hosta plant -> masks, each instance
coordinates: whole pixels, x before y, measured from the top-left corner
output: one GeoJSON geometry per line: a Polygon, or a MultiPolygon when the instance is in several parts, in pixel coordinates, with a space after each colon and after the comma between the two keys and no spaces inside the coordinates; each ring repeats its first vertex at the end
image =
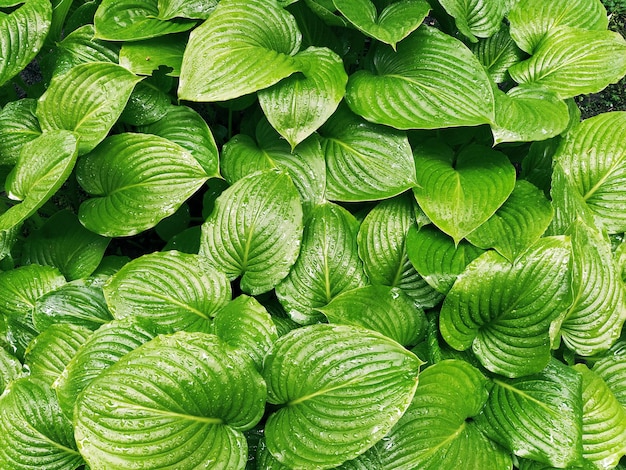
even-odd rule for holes
{"type": "Polygon", "coordinates": [[[609,112],[581,121],[574,97],[599,91],[626,75],[626,40],[608,29],[607,13],[600,0],[52,0],[0,0],[0,293],[0,468],[19,470],[214,469],[521,470],[626,468],[626,298],[626,112],[609,112]]]}

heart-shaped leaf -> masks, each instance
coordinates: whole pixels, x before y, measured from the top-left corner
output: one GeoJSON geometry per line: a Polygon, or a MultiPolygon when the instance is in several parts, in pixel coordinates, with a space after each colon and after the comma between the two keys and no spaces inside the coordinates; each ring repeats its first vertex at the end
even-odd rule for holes
{"type": "Polygon", "coordinates": [[[288,174],[284,171],[269,170],[262,172],[254,173],[238,181],[220,195],[216,200],[214,210],[203,225],[200,254],[206,258],[207,262],[225,273],[231,281],[242,275],[241,287],[244,292],[255,295],[271,290],[286,276],[298,256],[302,234],[302,208],[298,194],[288,174]]]}
{"type": "Polygon", "coordinates": [[[206,19],[215,8],[219,2],[219,0],[162,0],[158,0],[158,4],[159,18],[167,20],[167,19],[180,18],[202,19],[206,19]]]}
{"type": "Polygon", "coordinates": [[[195,193],[208,178],[204,170],[190,153],[174,142],[154,135],[127,133],[110,136],[91,153],[80,160],[77,169],[77,179],[81,186],[94,197],[83,202],[79,209],[79,220],[90,230],[105,236],[117,237],[133,235],[154,226],[161,220],[175,212],[185,200],[195,193]]]}
{"type": "Polygon", "coordinates": [[[4,349],[0,347],[0,394],[1,396],[8,384],[22,375],[22,365],[20,361],[10,354],[4,349]]]}
{"type": "Polygon", "coordinates": [[[341,58],[331,50],[326,48],[310,47],[294,56],[302,73],[294,74],[285,78],[271,87],[259,91],[258,96],[260,104],[269,122],[290,144],[292,149],[319,128],[336,110],[345,93],[345,88],[348,78],[341,58]]]}
{"type": "Polygon", "coordinates": [[[444,301],[440,317],[440,328],[442,336],[451,347],[462,351],[471,347],[480,361],[488,370],[509,377],[518,377],[539,372],[547,365],[550,359],[550,323],[565,312],[571,301],[569,294],[568,264],[570,256],[569,243],[561,237],[550,237],[541,239],[513,264],[491,250],[472,262],[459,277],[444,301]]]}
{"type": "Polygon", "coordinates": [[[280,338],[266,358],[263,374],[268,385],[268,402],[282,406],[279,410],[269,416],[265,428],[268,449],[277,460],[290,467],[305,468],[332,468],[364,452],[384,436],[400,418],[410,403],[417,386],[417,378],[421,362],[418,358],[395,342],[378,333],[354,326],[319,324],[296,329],[280,338]]]}
{"type": "Polygon", "coordinates": [[[17,163],[20,154],[21,148],[24,144],[33,140],[41,134],[40,126],[35,113],[37,103],[34,99],[26,98],[20,100],[9,102],[0,112],[0,164],[13,166],[17,163]]]}
{"type": "Polygon", "coordinates": [[[295,264],[285,279],[276,288],[276,295],[292,320],[300,324],[311,324],[323,319],[323,315],[315,310],[326,305],[334,297],[342,292],[365,285],[367,281],[361,261],[358,256],[357,245],[358,222],[346,209],[332,203],[317,205],[310,216],[305,227],[300,252],[295,264]]]}
{"type": "MultiPolygon", "coordinates": [[[[472,51],[487,71],[492,80],[496,83],[501,83],[509,79],[508,68],[520,61],[525,57],[523,51],[518,47],[510,36],[508,28],[503,24],[499,31],[488,38],[482,39],[470,47],[472,51]]],[[[495,110],[498,111],[498,106],[495,110]]]]}
{"type": "Polygon", "coordinates": [[[150,75],[161,66],[171,68],[167,75],[175,77],[180,76],[183,55],[188,39],[186,35],[182,34],[180,35],[171,35],[132,42],[125,42],[120,51],[119,63],[135,74],[140,75],[150,75]]]}
{"type": "Polygon", "coordinates": [[[242,431],[250,429],[261,419],[264,409],[266,390],[263,380],[246,357],[230,354],[230,349],[215,336],[202,333],[188,333],[180,332],[170,336],[160,336],[132,351],[106,370],[85,388],[76,403],[75,420],[75,432],[81,453],[91,467],[109,468],[119,466],[129,469],[154,468],[181,465],[196,467],[210,462],[215,468],[243,469],[247,458],[247,444],[242,431]]]}
{"type": "Polygon", "coordinates": [[[107,281],[102,288],[108,305],[115,318],[119,319],[128,317],[143,318],[152,322],[158,332],[164,333],[182,330],[209,332],[212,318],[218,310],[225,306],[231,298],[231,288],[225,275],[216,270],[207,268],[198,256],[171,251],[154,253],[139,257],[128,263],[107,281]]]}
{"type": "Polygon", "coordinates": [[[207,21],[193,31],[183,57],[178,93],[179,99],[194,101],[223,101],[242,96],[270,86],[299,70],[299,63],[292,57],[300,48],[301,36],[295,19],[274,0],[222,0],[207,21]]]}
{"type": "Polygon", "coordinates": [[[484,68],[473,54],[458,40],[431,27],[422,26],[399,44],[396,52],[386,47],[379,47],[374,56],[375,72],[360,70],[350,76],[346,93],[346,101],[353,111],[370,121],[402,129],[428,129],[459,126],[474,126],[492,122],[494,118],[494,100],[491,82],[484,68]]]}
{"type": "Polygon", "coordinates": [[[419,205],[433,223],[444,232],[451,236],[457,245],[466,236],[490,218],[506,200],[514,189],[515,181],[515,168],[504,154],[476,144],[465,147],[456,156],[453,150],[444,144],[436,142],[415,147],[414,151],[417,177],[417,185],[413,190],[419,205]]]}
{"type": "Polygon", "coordinates": [[[460,32],[472,42],[477,42],[477,37],[486,38],[490,37],[500,29],[506,10],[506,2],[499,0],[440,0],[439,2],[450,16],[454,17],[457,28],[460,32]]]}

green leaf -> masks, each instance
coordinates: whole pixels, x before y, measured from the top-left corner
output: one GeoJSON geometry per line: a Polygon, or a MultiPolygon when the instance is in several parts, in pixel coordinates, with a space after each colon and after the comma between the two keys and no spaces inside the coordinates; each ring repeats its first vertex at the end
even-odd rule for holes
{"type": "Polygon", "coordinates": [[[406,243],[409,260],[425,281],[440,293],[447,294],[452,287],[457,278],[474,259],[481,255],[484,251],[463,240],[457,244],[449,237],[435,227],[430,225],[418,229],[412,226],[408,231],[406,243]]]}
{"type": "Polygon", "coordinates": [[[288,174],[283,171],[268,170],[263,172],[254,173],[238,181],[226,190],[217,198],[214,210],[203,225],[200,254],[205,257],[207,262],[226,273],[227,277],[231,280],[241,276],[241,288],[245,293],[256,295],[271,290],[286,276],[298,256],[302,234],[302,210],[299,196],[288,174]]]}
{"type": "Polygon", "coordinates": [[[219,2],[219,0],[190,0],[158,0],[158,4],[159,18],[164,20],[176,18],[204,19],[208,18],[210,14],[215,8],[219,2]]]}
{"type": "Polygon", "coordinates": [[[114,317],[118,319],[129,317],[142,318],[152,322],[159,333],[166,333],[180,330],[210,332],[211,318],[230,301],[232,295],[230,285],[224,274],[217,270],[208,268],[198,256],[174,251],[153,253],[139,257],[128,263],[106,281],[103,287],[104,295],[114,317]]]}
{"type": "Polygon", "coordinates": [[[483,435],[471,420],[478,414],[487,400],[487,381],[480,371],[466,362],[458,360],[445,360],[429,367],[420,374],[420,382],[410,406],[398,423],[377,446],[384,469],[402,468],[432,470],[456,470],[460,468],[468,468],[486,470],[509,470],[511,466],[510,456],[505,451],[483,435]]]}
{"type": "Polygon", "coordinates": [[[430,10],[430,5],[425,0],[402,0],[394,2],[386,2],[384,9],[378,13],[376,5],[369,0],[331,0],[335,7],[351,24],[368,36],[390,45],[395,49],[397,43],[401,41],[420,26],[430,10]]]}
{"type": "Polygon", "coordinates": [[[19,360],[14,357],[1,347],[0,350],[0,397],[7,386],[22,375],[22,365],[19,360]]]}
{"type": "Polygon", "coordinates": [[[626,341],[620,340],[613,345],[593,366],[593,371],[604,381],[620,404],[626,408],[626,341]]]}
{"type": "Polygon", "coordinates": [[[234,349],[242,351],[250,356],[258,370],[262,370],[264,357],[278,337],[278,332],[269,313],[255,298],[244,295],[240,295],[216,313],[214,320],[212,332],[234,349]]]}
{"type": "Polygon", "coordinates": [[[170,96],[153,84],[147,80],[137,84],[130,96],[123,111],[119,117],[119,122],[133,126],[140,126],[152,124],[164,117],[171,103],[170,96]]]}
{"type": "Polygon", "coordinates": [[[518,377],[539,372],[548,364],[550,357],[550,324],[567,309],[570,303],[568,274],[569,244],[562,236],[541,239],[512,264],[493,251],[486,252],[471,263],[459,277],[444,301],[440,317],[440,328],[442,336],[450,346],[461,351],[471,347],[483,366],[493,372],[509,377],[518,377]]]}
{"type": "Polygon", "coordinates": [[[423,311],[414,301],[399,289],[380,285],[371,285],[342,292],[333,298],[326,306],[316,309],[323,313],[330,323],[361,326],[380,333],[408,348],[418,343],[424,335],[427,321],[423,311]]]}
{"type": "Polygon", "coordinates": [[[77,450],[71,422],[62,415],[54,392],[44,381],[28,377],[12,382],[0,399],[0,466],[7,469],[18,470],[44,469],[49,470],[73,470],[85,463],[77,450]]]}
{"type": "Polygon", "coordinates": [[[431,221],[439,228],[453,238],[456,244],[491,217],[510,195],[515,185],[515,169],[507,157],[503,153],[475,144],[465,147],[457,154],[444,143],[434,142],[417,146],[414,150],[417,178],[417,185],[413,190],[418,203],[431,221]]]}
{"type": "Polygon", "coordinates": [[[518,180],[513,191],[509,197],[493,216],[467,236],[468,241],[477,246],[484,249],[494,248],[503,256],[511,261],[536,242],[548,228],[553,216],[552,206],[545,196],[543,192],[527,181],[518,180]]]}
{"type": "Polygon", "coordinates": [[[18,161],[21,149],[23,145],[37,138],[41,133],[39,123],[35,114],[36,100],[27,98],[8,103],[0,113],[0,164],[5,165],[15,165],[18,161]]]}
{"type": "Polygon", "coordinates": [[[477,42],[477,37],[487,38],[495,34],[500,28],[506,12],[506,5],[504,1],[498,0],[439,0],[439,2],[450,16],[454,17],[457,28],[460,32],[472,42],[477,42]]]}
{"type": "Polygon", "coordinates": [[[364,452],[382,438],[400,418],[408,406],[415,392],[421,361],[398,344],[378,333],[354,326],[318,324],[296,329],[279,339],[265,361],[264,377],[268,385],[268,402],[283,406],[268,417],[265,429],[268,449],[277,460],[290,467],[305,468],[332,468],[364,452]]]}
{"type": "Polygon", "coordinates": [[[431,308],[440,302],[442,298],[417,272],[411,263],[408,256],[406,239],[409,229],[416,224],[416,203],[409,193],[394,198],[382,201],[370,211],[361,224],[358,235],[358,252],[369,280],[373,284],[400,288],[403,292],[411,297],[420,307],[431,308]]]}
{"type": "Polygon", "coordinates": [[[333,0],[304,0],[309,9],[325,22],[328,26],[338,26],[345,27],[351,24],[341,15],[336,14],[337,11],[335,6],[333,0]]]}
{"type": "Polygon", "coordinates": [[[585,30],[607,30],[608,22],[606,10],[600,0],[555,0],[548,2],[540,0],[517,0],[508,15],[512,36],[520,48],[531,54],[535,53],[537,48],[548,33],[560,26],[568,26],[585,30]]]}
{"type": "Polygon", "coordinates": [[[129,353],[102,373],[83,390],[76,404],[75,419],[75,434],[81,453],[92,468],[114,468],[135,469],[175,467],[191,468],[209,465],[217,469],[244,469],[247,458],[247,443],[242,431],[252,428],[263,416],[267,387],[248,358],[231,354],[229,348],[214,335],[180,332],[170,336],[160,336],[129,353]]]}
{"type": "Polygon", "coordinates": [[[173,69],[166,74],[175,77],[180,76],[183,55],[187,42],[187,35],[169,35],[164,37],[160,37],[131,42],[125,42],[122,46],[120,52],[119,63],[133,73],[139,75],[152,75],[153,71],[158,70],[161,65],[173,69]]]}
{"type": "Polygon", "coordinates": [[[626,409],[621,405],[601,378],[594,372],[590,370],[583,364],[577,364],[573,368],[583,375],[583,391],[582,395],[583,401],[583,457],[595,463],[598,468],[605,469],[615,468],[621,457],[626,454],[626,409]]]}
{"type": "Polygon", "coordinates": [[[82,155],[90,151],[104,139],[122,112],[135,86],[141,79],[117,64],[101,62],[77,65],[61,76],[54,77],[46,91],[39,100],[37,108],[37,116],[44,131],[63,129],[74,131],[79,137],[79,154],[82,155]]]}
{"type": "Polygon", "coordinates": [[[285,78],[276,84],[258,93],[259,102],[267,118],[272,125],[290,144],[292,149],[319,128],[336,110],[345,93],[345,88],[348,78],[341,58],[334,52],[326,48],[310,47],[295,56],[302,74],[298,73],[285,78]]]}
{"type": "Polygon", "coordinates": [[[470,47],[491,78],[496,83],[500,83],[505,82],[508,78],[508,68],[520,61],[525,57],[522,51],[517,46],[509,34],[509,29],[503,24],[499,31],[488,38],[481,39],[470,47]]]}
{"type": "Polygon", "coordinates": [[[480,414],[475,419],[478,426],[485,435],[519,456],[550,464],[559,468],[567,468],[582,458],[582,377],[572,369],[553,359],[543,371],[537,374],[515,379],[495,379],[487,402],[480,414]]]}
{"type": "Polygon", "coordinates": [[[0,87],[6,83],[21,71],[35,58],[42,47],[51,25],[52,15],[52,6],[49,0],[29,0],[9,14],[0,14],[0,51],[2,51],[2,61],[0,61],[0,87]]]}
{"type": "Polygon", "coordinates": [[[116,237],[133,235],[152,227],[178,209],[182,203],[194,194],[208,178],[204,170],[188,151],[170,140],[153,135],[126,133],[110,136],[92,152],[79,161],[76,174],[79,184],[94,197],[83,202],[79,209],[79,219],[87,229],[105,236],[116,237]]]}
{"type": "Polygon", "coordinates": [[[491,82],[487,73],[476,57],[458,40],[431,27],[422,26],[398,45],[397,52],[387,47],[378,47],[374,55],[375,72],[361,70],[351,75],[347,86],[346,101],[353,111],[370,121],[402,129],[429,129],[462,126],[474,126],[492,122],[494,118],[494,100],[491,82]]]}
{"type": "Polygon", "coordinates": [[[30,371],[30,376],[38,378],[50,385],[60,376],[66,365],[76,353],[79,348],[93,332],[85,327],[69,324],[57,324],[51,326],[34,338],[26,350],[24,358],[24,367],[30,371]]]}
{"type": "Polygon", "coordinates": [[[299,70],[299,62],[292,57],[300,48],[301,36],[295,19],[274,0],[222,0],[207,21],[193,31],[183,57],[178,94],[180,100],[201,101],[224,101],[242,96],[270,86],[299,70]]]}
{"type": "Polygon", "coordinates": [[[93,273],[100,263],[110,240],[85,229],[79,222],[76,216],[67,209],[56,213],[46,221],[42,227],[28,236],[22,248],[22,264],[36,264],[54,266],[69,280],[82,279],[93,273]]]}
{"type": "Polygon", "coordinates": [[[405,133],[381,126],[368,123],[352,113],[345,107],[340,107],[320,130],[322,149],[325,155],[327,168],[327,191],[326,196],[329,200],[340,201],[357,201],[385,199],[399,194],[415,185],[415,168],[409,143],[405,133]]]}
{"type": "Polygon", "coordinates": [[[539,45],[532,58],[510,67],[509,72],[512,78],[519,83],[541,85],[554,92],[561,100],[583,94],[599,92],[608,85],[616,82],[626,74],[626,40],[618,33],[610,31],[590,31],[563,26],[549,32],[539,45]]]}
{"type": "Polygon", "coordinates": [[[300,253],[295,264],[285,279],[276,288],[276,295],[291,319],[300,324],[314,323],[324,318],[316,309],[324,306],[340,293],[366,284],[367,280],[361,261],[358,256],[357,235],[359,228],[358,222],[346,209],[332,203],[325,203],[315,207],[305,226],[300,253]]]}
{"type": "Polygon", "coordinates": [[[140,2],[133,0],[103,0],[96,11],[93,22],[94,22],[97,38],[112,41],[136,41],[189,30],[195,26],[196,21],[184,19],[167,21],[159,18],[158,0],[144,0],[140,2]]]}

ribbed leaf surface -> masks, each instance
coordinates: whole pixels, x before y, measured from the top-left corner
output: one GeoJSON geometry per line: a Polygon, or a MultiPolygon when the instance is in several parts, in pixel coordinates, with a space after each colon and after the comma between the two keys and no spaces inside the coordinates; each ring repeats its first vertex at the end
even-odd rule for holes
{"type": "Polygon", "coordinates": [[[486,38],[491,36],[497,32],[500,28],[505,14],[506,6],[506,2],[499,0],[440,0],[440,3],[444,8],[455,20],[456,25],[459,31],[473,42],[477,42],[477,37],[486,38]]]}
{"type": "Polygon", "coordinates": [[[400,418],[408,406],[415,392],[421,361],[398,344],[378,333],[354,326],[318,324],[297,329],[279,339],[265,361],[264,376],[268,386],[268,402],[283,406],[268,418],[265,430],[268,448],[275,458],[289,467],[306,468],[332,468],[364,452],[384,436],[400,418]]]}
{"type": "Polygon", "coordinates": [[[0,396],[3,393],[7,385],[12,381],[18,378],[22,375],[22,365],[20,361],[9,353],[4,348],[0,348],[0,396]]]}
{"type": "Polygon", "coordinates": [[[206,19],[215,8],[219,2],[219,0],[190,0],[158,0],[159,18],[164,19],[183,18],[202,19],[206,19]]]}
{"type": "Polygon", "coordinates": [[[132,42],[125,42],[122,46],[120,53],[119,63],[134,73],[140,75],[150,75],[161,66],[173,69],[167,75],[175,77],[179,77],[182,64],[183,55],[187,42],[187,35],[183,33],[178,35],[171,35],[132,42]]]}
{"type": "Polygon", "coordinates": [[[0,163],[3,165],[12,165],[16,164],[19,158],[21,148],[24,144],[33,140],[41,134],[41,130],[35,113],[36,105],[36,100],[29,98],[19,100],[10,102],[0,112],[0,163]]]}
{"type": "Polygon", "coordinates": [[[602,378],[618,401],[626,408],[626,340],[621,340],[613,345],[601,359],[596,362],[593,367],[593,371],[602,378]]]}
{"type": "Polygon", "coordinates": [[[487,71],[492,80],[496,83],[501,83],[508,79],[508,68],[514,64],[522,60],[524,53],[517,46],[510,36],[508,28],[503,24],[500,30],[490,37],[480,40],[471,46],[472,51],[487,71]]]}

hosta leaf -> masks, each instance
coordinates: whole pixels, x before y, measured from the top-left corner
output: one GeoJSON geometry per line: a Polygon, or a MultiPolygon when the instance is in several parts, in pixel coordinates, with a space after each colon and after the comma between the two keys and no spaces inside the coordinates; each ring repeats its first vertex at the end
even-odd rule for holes
{"type": "Polygon", "coordinates": [[[22,375],[22,365],[19,360],[14,357],[4,349],[0,347],[0,394],[1,396],[8,384],[22,375]]]}
{"type": "Polygon", "coordinates": [[[376,5],[369,0],[331,0],[335,7],[350,23],[365,34],[389,45],[395,48],[398,43],[419,27],[430,10],[430,6],[425,0],[402,0],[386,4],[385,8],[378,12],[376,5]]]}
{"type": "Polygon", "coordinates": [[[340,26],[344,27],[349,25],[349,22],[341,15],[336,14],[337,11],[335,6],[333,0],[304,0],[309,9],[324,21],[328,26],[340,26]]]}
{"type": "Polygon", "coordinates": [[[330,323],[361,326],[380,333],[407,347],[413,346],[421,340],[426,330],[426,318],[422,309],[418,307],[414,301],[399,289],[380,285],[371,285],[346,291],[336,296],[324,307],[318,308],[326,317],[330,323]]]}
{"type": "Polygon", "coordinates": [[[601,378],[594,372],[590,370],[583,364],[577,364],[573,368],[583,375],[583,391],[582,395],[583,401],[583,456],[594,463],[601,469],[607,469],[614,468],[618,463],[621,457],[626,454],[626,409],[621,405],[601,378]]]}
{"type": "Polygon", "coordinates": [[[414,394],[421,361],[398,344],[378,333],[354,326],[318,324],[296,329],[279,339],[265,361],[264,376],[268,386],[268,402],[283,406],[268,418],[265,430],[268,448],[275,458],[289,467],[308,468],[332,468],[363,453],[386,434],[404,413],[414,394]]]}
{"type": "Polygon", "coordinates": [[[126,319],[120,321],[114,320],[104,325],[93,333],[79,349],[74,356],[67,364],[63,372],[56,380],[53,385],[58,397],[59,403],[63,411],[70,419],[73,415],[75,402],[81,391],[104,370],[116,362],[126,354],[152,339],[156,336],[151,327],[147,327],[134,319],[126,319]]]}
{"type": "Polygon", "coordinates": [[[345,107],[340,107],[320,130],[322,148],[325,155],[327,168],[327,199],[337,201],[356,201],[385,199],[399,194],[415,185],[415,168],[408,139],[404,133],[378,125],[368,123],[352,113],[345,107]]]}
{"type": "Polygon", "coordinates": [[[121,46],[119,63],[135,74],[140,75],[150,75],[161,66],[172,68],[168,75],[176,77],[180,76],[183,55],[187,41],[187,35],[169,35],[167,36],[148,39],[140,41],[130,42],[126,42],[121,46]]]}
{"type": "Polygon", "coordinates": [[[626,408],[626,341],[620,340],[602,357],[594,364],[593,371],[602,378],[617,400],[626,408]]]}
{"type": "Polygon", "coordinates": [[[540,0],[517,0],[508,15],[512,36],[520,48],[529,53],[534,53],[544,37],[552,30],[564,25],[587,30],[607,30],[608,22],[606,11],[600,0],[555,0],[548,2],[540,0]]]}
{"type": "Polygon", "coordinates": [[[597,229],[588,227],[581,222],[576,222],[571,229],[572,251],[572,274],[571,287],[574,300],[566,314],[560,328],[561,337],[567,346],[578,354],[588,356],[609,348],[619,337],[626,315],[625,292],[619,271],[613,259],[610,246],[597,229]]]}
{"type": "Polygon", "coordinates": [[[481,433],[471,419],[478,414],[487,400],[487,381],[478,369],[463,361],[457,360],[445,360],[429,367],[420,374],[420,382],[412,402],[405,414],[391,431],[377,446],[384,469],[405,468],[410,469],[417,468],[427,470],[455,470],[461,468],[469,468],[485,470],[507,470],[511,468],[511,459],[505,451],[481,433]]]}
{"type": "Polygon", "coordinates": [[[254,173],[238,181],[225,191],[217,198],[214,210],[203,225],[200,254],[205,257],[208,263],[225,272],[230,280],[241,276],[241,288],[245,293],[256,295],[273,289],[288,273],[298,256],[302,234],[302,210],[299,196],[288,174],[283,171],[268,170],[263,172],[254,173]]]}
{"type": "Polygon", "coordinates": [[[422,26],[398,45],[397,52],[385,47],[379,47],[374,55],[375,73],[363,70],[357,72],[350,77],[347,88],[346,101],[353,111],[370,121],[402,129],[418,128],[423,129],[462,126],[473,126],[492,122],[494,117],[494,100],[491,82],[484,68],[473,54],[458,40],[431,27],[422,26]]]}
{"type": "Polygon", "coordinates": [[[137,84],[130,96],[123,111],[119,117],[119,122],[133,126],[140,126],[152,124],[164,117],[171,104],[169,95],[147,80],[137,84]]]}
{"type": "Polygon", "coordinates": [[[17,101],[13,101],[7,104],[0,112],[0,164],[5,165],[12,165],[16,164],[19,158],[21,147],[25,144],[37,138],[42,133],[35,112],[37,102],[34,99],[26,98],[17,101]]]}
{"type": "Polygon", "coordinates": [[[533,56],[529,59],[510,67],[509,72],[512,78],[519,83],[541,85],[554,92],[561,100],[582,94],[598,92],[610,84],[616,82],[626,74],[626,41],[620,34],[610,31],[590,31],[564,26],[550,31],[541,42],[533,56]]]}
{"type": "Polygon", "coordinates": [[[548,227],[552,219],[553,211],[550,203],[545,196],[543,192],[527,181],[519,180],[510,196],[493,216],[467,236],[468,241],[477,246],[484,249],[494,248],[503,256],[511,261],[538,240],[548,227]]]}
{"type": "Polygon", "coordinates": [[[156,135],[167,139],[179,145],[190,153],[198,162],[209,177],[219,176],[218,150],[213,135],[206,122],[196,111],[184,105],[178,106],[171,105],[166,110],[165,116],[156,122],[139,128],[140,132],[156,135]]]}
{"type": "Polygon", "coordinates": [[[104,284],[103,289],[107,303],[114,317],[118,319],[127,317],[144,318],[154,324],[157,331],[166,333],[181,330],[209,332],[212,318],[218,310],[226,305],[231,298],[231,288],[225,275],[216,270],[207,268],[198,256],[170,251],[145,255],[135,259],[124,266],[104,284]]]}
{"type": "Polygon", "coordinates": [[[33,323],[38,331],[44,331],[52,325],[59,323],[67,323],[82,326],[94,331],[113,318],[107,307],[102,288],[105,278],[101,277],[81,279],[66,283],[46,293],[37,299],[32,315],[33,323]]]}
{"type": "Polygon", "coordinates": [[[499,0],[439,0],[439,2],[450,16],[454,18],[458,30],[472,42],[476,42],[478,37],[485,38],[489,37],[496,33],[500,28],[506,11],[506,2],[499,0]]]}
{"type": "Polygon", "coordinates": [[[79,220],[90,230],[105,236],[115,237],[133,235],[154,226],[161,220],[174,213],[183,202],[196,192],[208,178],[204,170],[188,151],[172,141],[154,135],[125,133],[109,137],[91,153],[80,160],[77,169],[77,178],[81,186],[94,197],[83,202],[79,209],[79,220]]]}
{"type": "Polygon", "coordinates": [[[295,19],[274,0],[222,0],[207,21],[193,31],[183,58],[178,95],[180,99],[194,101],[223,101],[245,95],[270,86],[299,70],[299,63],[292,57],[300,48],[301,36],[295,19]]]}
{"type": "MultiPolygon", "coordinates": [[[[51,26],[52,12],[51,3],[47,0],[29,0],[9,14],[0,14],[0,54],[3,59],[0,63],[0,86],[2,86],[21,71],[35,58],[42,46],[51,26]]],[[[16,4],[21,2],[12,2],[16,4]]]]}
{"type": "Polygon", "coordinates": [[[358,251],[368,278],[371,284],[397,287],[412,298],[420,307],[429,308],[439,303],[441,297],[417,272],[409,260],[406,239],[408,231],[416,223],[415,210],[416,203],[409,193],[394,198],[382,201],[368,213],[361,225],[358,236],[358,251]]]}
{"type": "Polygon", "coordinates": [[[66,365],[76,353],[79,348],[93,332],[85,327],[68,324],[57,324],[51,326],[33,339],[26,350],[24,358],[24,364],[32,377],[36,377],[51,385],[63,371],[66,365]]]}
{"type": "Polygon", "coordinates": [[[158,0],[158,4],[159,18],[164,20],[176,18],[206,19],[215,8],[219,2],[219,0],[211,0],[207,1],[203,0],[158,0]]]}
{"type": "Polygon", "coordinates": [[[39,100],[36,113],[44,131],[63,129],[74,131],[79,137],[79,155],[86,154],[105,138],[123,110],[134,87],[141,79],[117,64],[101,62],[77,65],[61,76],[54,77],[46,91],[39,100]]]}
{"type": "Polygon", "coordinates": [[[302,74],[295,74],[285,78],[278,83],[258,93],[259,102],[267,118],[272,125],[290,144],[292,149],[320,127],[334,112],[345,94],[345,88],[348,78],[341,58],[334,52],[326,48],[310,47],[295,56],[302,74]]]}
{"type": "Polygon", "coordinates": [[[290,317],[299,324],[310,324],[323,319],[323,315],[314,310],[325,305],[334,297],[340,293],[366,284],[367,280],[357,252],[358,221],[345,209],[330,202],[318,206],[314,209],[305,226],[300,253],[295,264],[285,279],[276,288],[276,295],[290,317]]]}
{"type": "Polygon", "coordinates": [[[71,422],[62,415],[54,392],[44,381],[33,378],[22,378],[11,383],[0,399],[0,467],[14,470],[28,470],[36,468],[50,470],[73,470],[85,463],[77,450],[71,422]]]}
{"type": "Polygon", "coordinates": [[[216,313],[214,320],[212,332],[234,349],[241,350],[250,356],[259,371],[262,370],[264,357],[278,337],[278,333],[270,315],[267,311],[255,298],[244,295],[240,295],[216,313]]]}
{"type": "Polygon", "coordinates": [[[489,38],[481,39],[470,47],[472,51],[487,71],[492,80],[496,83],[501,83],[507,80],[508,76],[508,68],[514,64],[521,61],[525,54],[517,46],[510,36],[508,28],[502,24],[501,29],[489,38]]]}
{"type": "Polygon", "coordinates": [[[440,317],[440,329],[443,337],[449,345],[458,350],[472,349],[482,364],[491,371],[509,377],[517,377],[541,371],[548,363],[550,356],[549,324],[565,311],[570,304],[568,278],[569,244],[562,237],[542,238],[522,256],[512,264],[493,251],[488,251],[472,262],[459,277],[444,301],[440,317]]]}
{"type": "Polygon", "coordinates": [[[435,142],[416,147],[414,151],[417,176],[417,185],[413,190],[418,203],[429,218],[436,226],[453,238],[456,244],[492,216],[513,191],[515,183],[515,169],[504,154],[476,144],[465,147],[457,154],[445,144],[435,142]]]}
{"type": "Polygon", "coordinates": [[[244,469],[247,458],[247,444],[242,431],[252,428],[263,416],[267,387],[248,358],[231,354],[229,348],[214,335],[180,332],[170,336],[160,336],[129,353],[95,379],[83,390],[76,404],[75,419],[75,434],[81,453],[92,468],[124,468],[128,470],[150,468],[189,468],[208,466],[218,469],[244,469]]]}
{"type": "Polygon", "coordinates": [[[476,420],[477,425],[488,437],[514,452],[516,455],[547,463],[560,468],[565,468],[575,463],[582,457],[582,377],[573,370],[553,359],[541,373],[516,379],[495,379],[487,403],[476,420]]]}
{"type": "Polygon", "coordinates": [[[195,26],[196,21],[184,19],[167,21],[159,18],[158,0],[103,0],[98,7],[93,20],[98,38],[113,41],[134,41],[156,37],[188,30],[195,26]]]}
{"type": "Polygon", "coordinates": [[[406,243],[408,256],[410,261],[420,275],[435,289],[443,294],[447,294],[451,288],[459,274],[463,272],[468,264],[483,253],[482,250],[463,240],[457,244],[449,237],[435,227],[430,225],[421,228],[413,227],[408,231],[406,243]]]}

